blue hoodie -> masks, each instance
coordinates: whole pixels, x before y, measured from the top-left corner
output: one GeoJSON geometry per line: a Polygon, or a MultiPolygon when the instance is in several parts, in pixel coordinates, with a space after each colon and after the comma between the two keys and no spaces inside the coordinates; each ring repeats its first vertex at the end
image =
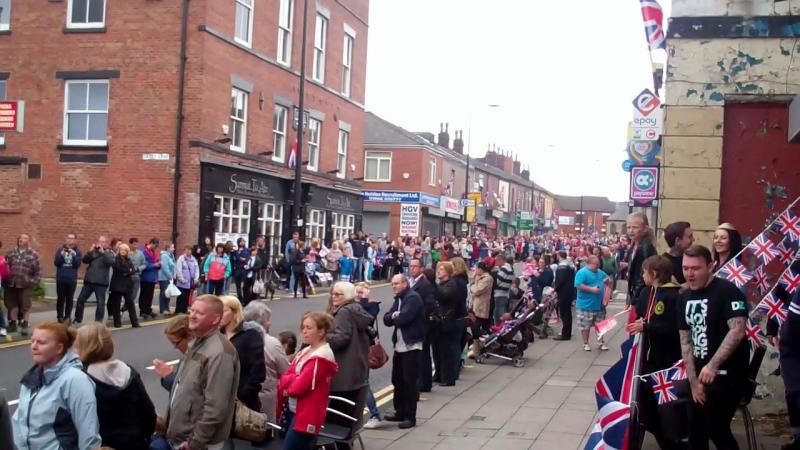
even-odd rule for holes
{"type": "Polygon", "coordinates": [[[158,272],[158,281],[169,281],[174,279],[176,274],[176,264],[175,257],[168,251],[165,250],[160,252],[160,261],[161,265],[158,272]]]}
{"type": "Polygon", "coordinates": [[[14,441],[19,450],[94,450],[101,446],[94,384],[87,374],[83,372],[81,362],[76,354],[69,350],[56,365],[43,371],[38,365],[30,369],[22,378],[18,407],[13,416],[14,441]]]}
{"type": "Polygon", "coordinates": [[[62,282],[76,282],[78,277],[78,268],[80,267],[83,255],[80,249],[76,247],[74,250],[76,255],[69,255],[65,256],[62,252],[64,247],[59,247],[56,251],[54,259],[54,264],[56,267],[56,280],[62,282]]]}

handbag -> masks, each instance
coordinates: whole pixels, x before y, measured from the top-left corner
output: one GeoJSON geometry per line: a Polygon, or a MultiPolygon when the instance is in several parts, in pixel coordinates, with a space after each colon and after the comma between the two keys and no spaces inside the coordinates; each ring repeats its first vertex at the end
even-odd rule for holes
{"type": "Polygon", "coordinates": [[[235,405],[233,436],[245,440],[252,442],[262,442],[266,437],[268,429],[268,418],[266,414],[252,410],[237,399],[235,405]]]}
{"type": "Polygon", "coordinates": [[[265,290],[265,287],[264,282],[259,279],[256,279],[254,283],[252,288],[252,292],[255,294],[263,294],[265,290]]]}
{"type": "Polygon", "coordinates": [[[170,281],[170,282],[164,293],[165,296],[171,298],[175,297],[179,297],[181,295],[181,291],[175,285],[173,281],[170,281]]]}
{"type": "Polygon", "coordinates": [[[388,355],[382,346],[379,340],[376,339],[374,344],[369,347],[368,358],[368,367],[371,369],[378,369],[384,366],[389,359],[388,355]]]}

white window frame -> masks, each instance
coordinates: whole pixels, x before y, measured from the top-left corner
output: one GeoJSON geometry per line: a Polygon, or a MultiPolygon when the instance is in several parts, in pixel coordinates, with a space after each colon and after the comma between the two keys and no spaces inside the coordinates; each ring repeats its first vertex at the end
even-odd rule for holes
{"type": "Polygon", "coordinates": [[[64,101],[63,134],[62,141],[64,145],[97,146],[103,146],[107,145],[108,127],[110,116],[109,112],[110,94],[110,84],[109,80],[66,80],[64,90],[64,101]],[[106,139],[99,140],[88,139],[88,131],[90,122],[87,117],[87,139],[69,139],[69,118],[70,114],[102,114],[106,114],[106,139]],[[92,110],[88,109],[88,104],[89,86],[93,84],[105,84],[107,88],[106,110],[92,110]],[[69,110],[69,87],[76,84],[87,84],[87,110],[69,110]]]}
{"type": "Polygon", "coordinates": [[[325,238],[326,222],[326,215],[324,210],[314,209],[309,208],[308,213],[306,227],[306,240],[317,238],[322,240],[325,238]]]}
{"type": "Polygon", "coordinates": [[[325,56],[327,44],[328,18],[321,13],[317,13],[315,27],[313,58],[313,63],[312,78],[320,83],[324,83],[325,77],[325,56]]]}
{"type": "Polygon", "coordinates": [[[333,212],[332,217],[331,230],[332,228],[332,240],[337,241],[342,240],[354,233],[355,229],[355,216],[351,214],[344,214],[333,212]]]}
{"type": "Polygon", "coordinates": [[[245,153],[247,137],[248,92],[232,86],[231,93],[230,130],[231,137],[230,150],[236,152],[245,153]],[[241,105],[242,116],[240,117],[234,113],[234,109],[241,99],[241,105]],[[241,124],[241,131],[237,133],[237,124],[241,124]],[[237,146],[237,137],[241,139],[237,146]]]}
{"type": "Polygon", "coordinates": [[[80,29],[101,28],[105,26],[105,22],[107,9],[107,1],[103,0],[103,17],[101,22],[88,22],[89,6],[90,0],[68,0],[67,23],[67,28],[72,29],[80,29]],[[73,22],[72,19],[73,6],[76,1],[85,1],[87,5],[86,10],[87,16],[87,22],[73,22]]]}
{"type": "Polygon", "coordinates": [[[308,138],[307,145],[308,163],[306,168],[311,171],[318,171],[319,169],[321,135],[322,131],[322,121],[314,118],[309,117],[308,124],[308,138]]]}
{"type": "Polygon", "coordinates": [[[373,182],[391,182],[392,166],[392,159],[393,153],[391,152],[377,151],[366,151],[365,154],[364,177],[364,181],[373,182]],[[376,170],[375,177],[371,178],[368,177],[368,168],[370,160],[374,160],[376,164],[376,170]],[[388,174],[386,178],[381,178],[381,164],[388,161],[388,174]]]}
{"type": "Polygon", "coordinates": [[[246,242],[249,241],[250,227],[250,217],[252,213],[252,205],[251,200],[234,197],[214,195],[215,207],[213,214],[214,220],[214,241],[223,243],[228,240],[235,242],[239,237],[243,237],[246,242]],[[238,231],[234,231],[234,221],[236,221],[238,231]]]}
{"type": "Polygon", "coordinates": [[[11,20],[11,0],[2,0],[0,3],[0,7],[4,6],[2,14],[0,14],[0,19],[7,16],[7,22],[0,21],[0,31],[6,31],[10,30],[11,20]]]}
{"type": "Polygon", "coordinates": [[[284,251],[281,249],[282,235],[283,209],[283,204],[279,203],[260,202],[257,220],[260,233],[266,237],[266,245],[270,250],[271,260],[264,263],[270,263],[278,260],[278,255],[284,251]],[[272,214],[268,214],[271,209],[272,214]]]}
{"type": "Polygon", "coordinates": [[[238,43],[249,48],[252,46],[254,12],[255,0],[235,0],[234,29],[234,40],[238,43]],[[239,20],[239,13],[241,7],[248,12],[247,35],[245,40],[237,35],[237,27],[239,20]]]}
{"type": "Polygon", "coordinates": [[[277,61],[282,64],[287,66],[291,66],[292,54],[292,41],[293,31],[294,9],[295,0],[280,0],[279,8],[277,54],[277,61]]]}
{"type": "Polygon", "coordinates": [[[436,186],[436,161],[435,157],[431,157],[429,160],[429,176],[428,185],[432,186],[436,186]]]}
{"type": "MultiPolygon", "coordinates": [[[[0,80],[0,101],[2,101],[6,99],[7,93],[7,80],[0,80]]],[[[4,145],[5,143],[5,133],[0,133],[0,145],[4,145]]]]}
{"type": "Polygon", "coordinates": [[[345,31],[343,40],[342,63],[342,95],[349,97],[351,92],[351,83],[352,65],[355,37],[345,31]]]}
{"type": "Polygon", "coordinates": [[[347,157],[349,142],[349,132],[340,128],[337,147],[337,171],[336,176],[343,179],[346,178],[347,166],[347,157]]]}
{"type": "Polygon", "coordinates": [[[275,104],[273,115],[273,149],[272,160],[278,162],[284,162],[286,155],[287,130],[288,122],[289,108],[279,104],[275,104]],[[283,120],[279,122],[279,111],[283,111],[283,120]]]}

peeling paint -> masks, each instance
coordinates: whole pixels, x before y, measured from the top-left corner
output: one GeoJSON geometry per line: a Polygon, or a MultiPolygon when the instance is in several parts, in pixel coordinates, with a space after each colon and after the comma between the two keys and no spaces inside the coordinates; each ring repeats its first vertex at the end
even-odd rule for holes
{"type": "Polygon", "coordinates": [[[687,92],[686,96],[689,97],[693,96],[698,94],[698,91],[694,89],[688,89],[687,92]]]}
{"type": "Polygon", "coordinates": [[[743,58],[745,58],[747,64],[752,65],[750,66],[755,65],[761,64],[765,61],[764,60],[763,58],[756,58],[748,54],[743,52],[741,51],[742,50],[738,51],[738,57],[743,58]]]}
{"type": "Polygon", "coordinates": [[[714,87],[712,83],[708,83],[704,85],[706,90],[710,90],[714,87]]]}
{"type": "Polygon", "coordinates": [[[781,54],[785,56],[789,56],[791,54],[790,50],[785,48],[782,43],[781,45],[780,43],[780,50],[781,54]]]}
{"type": "Polygon", "coordinates": [[[722,93],[718,92],[715,91],[709,95],[709,100],[716,101],[722,101],[724,100],[724,96],[722,93]]]}

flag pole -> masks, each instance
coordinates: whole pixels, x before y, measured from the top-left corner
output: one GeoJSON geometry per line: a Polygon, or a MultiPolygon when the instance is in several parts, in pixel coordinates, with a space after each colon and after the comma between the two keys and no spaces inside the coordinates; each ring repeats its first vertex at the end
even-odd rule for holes
{"type": "Polygon", "coordinates": [[[642,333],[637,333],[634,337],[633,348],[638,348],[634,364],[635,370],[631,385],[630,402],[630,424],[628,438],[628,450],[640,450],[643,433],[643,424],[639,424],[639,407],[638,403],[640,377],[638,376],[641,371],[641,345],[642,333]]]}

